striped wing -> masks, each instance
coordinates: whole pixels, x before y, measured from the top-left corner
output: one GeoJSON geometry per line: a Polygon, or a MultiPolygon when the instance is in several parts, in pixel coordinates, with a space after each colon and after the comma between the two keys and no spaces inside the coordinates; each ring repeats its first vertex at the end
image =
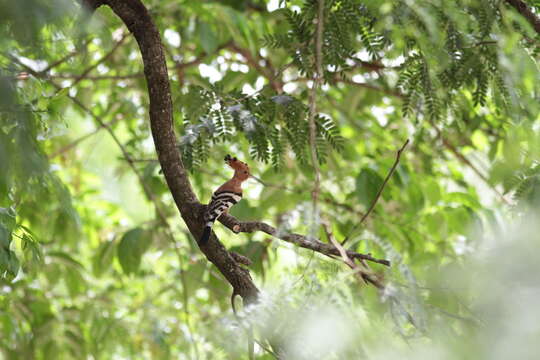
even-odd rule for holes
{"type": "Polygon", "coordinates": [[[243,194],[230,191],[221,191],[213,194],[211,200],[210,204],[208,205],[208,209],[205,215],[205,221],[210,222],[214,222],[222,213],[241,200],[243,194]]]}

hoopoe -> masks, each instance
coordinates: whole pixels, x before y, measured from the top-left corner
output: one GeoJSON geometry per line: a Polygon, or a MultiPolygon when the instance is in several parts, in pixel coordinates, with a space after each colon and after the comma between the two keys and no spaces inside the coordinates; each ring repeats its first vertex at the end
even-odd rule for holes
{"type": "Polygon", "coordinates": [[[233,177],[218,188],[213,194],[210,202],[204,215],[204,219],[206,224],[199,242],[201,244],[205,244],[209,239],[212,227],[214,223],[223,213],[227,213],[228,209],[241,200],[242,196],[242,189],[240,185],[250,177],[250,172],[247,164],[227,154],[224,159],[229,166],[235,170],[233,177]]]}

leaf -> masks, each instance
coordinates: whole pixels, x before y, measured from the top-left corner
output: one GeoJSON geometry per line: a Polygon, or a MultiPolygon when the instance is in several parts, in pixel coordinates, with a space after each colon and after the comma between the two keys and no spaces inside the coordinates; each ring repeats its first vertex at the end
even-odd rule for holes
{"type": "Polygon", "coordinates": [[[115,241],[105,241],[98,247],[97,252],[94,256],[92,264],[93,266],[93,272],[95,276],[100,277],[105,271],[109,269],[112,263],[114,256],[115,245],[115,241]]]}
{"type": "Polygon", "coordinates": [[[198,30],[199,36],[201,43],[201,45],[207,54],[211,54],[217,49],[218,45],[218,38],[212,28],[208,23],[200,21],[198,25],[198,30]]]}
{"type": "Polygon", "coordinates": [[[83,277],[79,271],[71,270],[73,271],[67,271],[64,275],[64,280],[71,297],[75,296],[82,293],[86,288],[86,282],[83,277]]]}
{"type": "Polygon", "coordinates": [[[408,186],[407,190],[409,201],[408,200],[409,212],[411,214],[415,214],[423,208],[425,204],[425,198],[422,189],[417,183],[412,183],[408,186]]]}
{"type": "Polygon", "coordinates": [[[128,231],[122,238],[117,249],[117,256],[124,273],[129,274],[136,273],[139,268],[142,256],[149,246],[152,238],[141,228],[136,228],[128,231]]]}
{"type": "Polygon", "coordinates": [[[230,214],[240,219],[247,220],[255,220],[257,217],[257,207],[251,207],[247,199],[242,199],[234,206],[230,209],[230,214]]]}
{"type": "Polygon", "coordinates": [[[4,249],[8,250],[11,242],[11,233],[4,225],[0,223],[0,249],[4,249]]]}
{"type": "Polygon", "coordinates": [[[12,207],[4,208],[0,207],[0,224],[4,225],[8,230],[12,230],[15,228],[16,224],[16,215],[15,211],[12,207]]]}
{"type": "Polygon", "coordinates": [[[8,279],[8,280],[12,280],[17,274],[19,269],[19,261],[16,256],[15,253],[6,248],[0,248],[0,277],[4,277],[8,279]]]}
{"type": "Polygon", "coordinates": [[[189,265],[186,270],[181,270],[184,271],[183,277],[184,275],[186,289],[183,290],[191,293],[200,288],[204,286],[203,279],[205,273],[207,268],[207,264],[203,262],[197,262],[197,263],[189,265]]]}
{"type": "Polygon", "coordinates": [[[378,191],[382,185],[383,180],[376,171],[369,168],[364,168],[356,178],[356,194],[361,204],[367,207],[369,207],[374,200],[378,191]]]}
{"type": "Polygon", "coordinates": [[[80,262],[76,260],[70,255],[64,252],[56,251],[52,252],[47,253],[47,256],[55,258],[55,262],[58,262],[63,264],[67,267],[71,267],[77,270],[77,271],[83,269],[84,269],[84,267],[80,262]]]}

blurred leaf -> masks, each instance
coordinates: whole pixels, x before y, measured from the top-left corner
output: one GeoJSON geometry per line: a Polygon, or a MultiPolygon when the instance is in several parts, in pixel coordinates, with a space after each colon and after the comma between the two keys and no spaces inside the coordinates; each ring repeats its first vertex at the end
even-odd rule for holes
{"type": "Polygon", "coordinates": [[[0,248],[5,249],[9,249],[9,246],[11,242],[11,231],[7,231],[9,230],[3,225],[5,224],[0,224],[0,248]]]}
{"type": "Polygon", "coordinates": [[[356,179],[356,194],[360,203],[367,207],[371,205],[375,198],[377,193],[382,185],[384,180],[381,178],[377,172],[369,168],[363,168],[359,174],[356,179]]]}
{"type": "Polygon", "coordinates": [[[230,209],[230,214],[238,218],[244,220],[242,221],[255,220],[257,217],[257,208],[249,206],[249,201],[245,199],[242,199],[230,209]]]}
{"type": "Polygon", "coordinates": [[[219,44],[219,40],[213,29],[211,25],[203,21],[199,21],[198,26],[198,30],[202,48],[204,49],[207,54],[213,53],[217,48],[219,44]]]}
{"type": "Polygon", "coordinates": [[[99,277],[103,275],[110,267],[114,258],[116,248],[115,245],[115,241],[104,241],[98,248],[93,258],[93,271],[94,275],[99,277]]]}
{"type": "Polygon", "coordinates": [[[15,210],[11,207],[7,208],[1,208],[0,206],[0,224],[5,226],[6,229],[11,231],[14,230],[16,223],[16,214],[15,210]]]}
{"type": "Polygon", "coordinates": [[[123,271],[127,274],[132,274],[137,272],[143,255],[151,244],[151,238],[146,231],[140,228],[136,228],[128,231],[121,239],[117,248],[117,256],[123,271]]]}
{"type": "Polygon", "coordinates": [[[183,276],[184,276],[186,284],[187,289],[184,290],[191,293],[204,286],[203,277],[207,269],[207,265],[204,262],[200,261],[191,265],[185,270],[182,270],[185,272],[183,276]]]}

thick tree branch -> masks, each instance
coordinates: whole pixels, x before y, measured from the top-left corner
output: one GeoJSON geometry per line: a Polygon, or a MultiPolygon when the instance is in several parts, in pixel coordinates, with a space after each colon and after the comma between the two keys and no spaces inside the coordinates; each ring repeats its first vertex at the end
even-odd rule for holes
{"type": "MultiPolygon", "coordinates": [[[[137,41],[142,55],[150,102],[150,120],[151,130],[159,161],[169,188],[182,217],[195,238],[200,238],[203,226],[203,220],[201,215],[202,207],[192,189],[185,169],[181,160],[173,127],[171,92],[163,47],[159,32],[152,20],[150,14],[140,0],[83,0],[88,8],[93,10],[104,4],[108,5],[116,15],[120,17],[137,41]]],[[[213,234],[210,242],[200,248],[206,256],[220,271],[234,288],[234,292],[238,294],[248,303],[256,300],[258,291],[251,278],[248,271],[242,268],[231,256],[213,234]]]]}
{"type": "Polygon", "coordinates": [[[527,18],[526,19],[537,33],[540,34],[540,19],[527,5],[524,1],[518,0],[507,0],[505,1],[524,17],[527,18]]]}

